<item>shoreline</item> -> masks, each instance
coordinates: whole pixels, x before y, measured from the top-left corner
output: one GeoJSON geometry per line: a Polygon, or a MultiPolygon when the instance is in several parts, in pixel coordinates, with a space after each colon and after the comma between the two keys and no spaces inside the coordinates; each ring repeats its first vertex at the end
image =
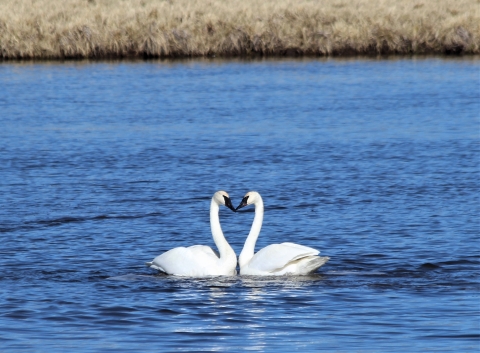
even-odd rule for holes
{"type": "Polygon", "coordinates": [[[328,56],[315,56],[309,55],[285,56],[276,55],[262,56],[258,55],[254,56],[203,56],[181,57],[115,57],[91,57],[69,58],[57,58],[53,59],[49,58],[7,59],[0,57],[0,64],[9,64],[74,63],[84,64],[103,63],[146,63],[150,62],[155,63],[214,63],[237,62],[241,63],[252,62],[266,62],[270,61],[274,62],[283,61],[341,61],[373,61],[418,60],[418,61],[427,60],[462,61],[471,61],[480,62],[480,54],[393,54],[391,55],[362,55],[328,56]]]}
{"type": "Polygon", "coordinates": [[[444,0],[424,4],[421,0],[406,0],[399,4],[392,0],[350,0],[347,4],[341,0],[325,0],[321,2],[314,0],[266,0],[260,4],[253,0],[236,1],[206,0],[169,0],[165,1],[147,0],[73,0],[67,4],[49,0],[6,0],[0,4],[0,61],[35,60],[104,60],[216,58],[226,59],[237,58],[325,57],[442,56],[474,56],[480,54],[480,3],[475,0],[444,0]]]}

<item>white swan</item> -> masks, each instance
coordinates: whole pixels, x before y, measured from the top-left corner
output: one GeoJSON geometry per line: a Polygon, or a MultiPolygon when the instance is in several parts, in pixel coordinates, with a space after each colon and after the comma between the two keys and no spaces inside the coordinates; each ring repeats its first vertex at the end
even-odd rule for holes
{"type": "Polygon", "coordinates": [[[265,276],[282,275],[306,275],[315,271],[329,260],[329,257],[320,257],[318,250],[308,247],[292,243],[272,244],[260,250],[254,255],[254,248],[262,226],[264,209],[263,201],[259,193],[254,191],[250,191],[244,197],[236,210],[252,204],[255,204],[255,217],[249,234],[239,257],[240,275],[261,275],[265,276]]]}
{"type": "Polygon", "coordinates": [[[173,275],[198,277],[224,275],[236,275],[237,258],[234,251],[225,238],[222,231],[219,218],[219,206],[223,205],[235,211],[228,194],[224,191],[217,191],[212,198],[210,209],[210,222],[212,235],[215,243],[219,251],[219,254],[209,247],[201,245],[196,245],[188,247],[178,247],[170,250],[158,256],[151,262],[146,263],[148,267],[173,275]]]}

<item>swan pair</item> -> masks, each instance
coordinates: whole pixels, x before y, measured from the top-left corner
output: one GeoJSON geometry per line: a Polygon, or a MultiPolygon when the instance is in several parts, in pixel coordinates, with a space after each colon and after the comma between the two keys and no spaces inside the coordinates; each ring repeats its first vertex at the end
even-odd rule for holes
{"type": "Polygon", "coordinates": [[[213,196],[210,208],[210,222],[213,239],[218,249],[218,253],[208,246],[196,245],[187,248],[183,247],[174,248],[158,256],[151,262],[146,262],[147,266],[171,275],[199,277],[225,275],[230,276],[236,274],[237,259],[234,251],[225,238],[220,225],[219,216],[220,205],[226,206],[235,212],[239,209],[253,204],[255,208],[255,216],[251,229],[238,259],[241,275],[258,275],[262,276],[285,275],[306,275],[315,271],[330,259],[327,257],[318,257],[319,251],[312,248],[292,243],[272,244],[262,249],[255,254],[254,249],[262,226],[264,209],[262,198],[258,192],[251,191],[246,194],[237,208],[234,208],[228,194],[224,191],[217,191],[213,196]]]}

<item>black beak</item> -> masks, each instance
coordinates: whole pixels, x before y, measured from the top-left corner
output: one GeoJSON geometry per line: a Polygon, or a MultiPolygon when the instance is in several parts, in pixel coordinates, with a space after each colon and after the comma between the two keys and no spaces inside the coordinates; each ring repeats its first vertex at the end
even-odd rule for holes
{"type": "Polygon", "coordinates": [[[225,206],[232,210],[234,212],[236,212],[236,210],[233,206],[231,201],[229,197],[224,196],[225,204],[225,206]]]}
{"type": "Polygon", "coordinates": [[[249,196],[245,196],[242,200],[240,204],[239,204],[235,210],[236,211],[248,205],[247,203],[248,197],[249,196]]]}

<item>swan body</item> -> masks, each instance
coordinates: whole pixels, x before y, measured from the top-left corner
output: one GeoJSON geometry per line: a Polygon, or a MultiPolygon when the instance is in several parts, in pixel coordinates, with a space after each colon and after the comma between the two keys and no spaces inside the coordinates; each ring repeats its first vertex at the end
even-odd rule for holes
{"type": "Polygon", "coordinates": [[[258,275],[262,276],[285,275],[307,275],[315,271],[329,260],[329,257],[319,257],[319,250],[293,243],[272,244],[254,253],[254,248],[262,227],[264,208],[263,201],[259,193],[254,191],[249,191],[245,196],[236,210],[249,205],[254,204],[255,208],[255,217],[251,229],[239,258],[240,275],[258,275]]]}
{"type": "Polygon", "coordinates": [[[188,247],[178,247],[170,250],[158,256],[150,262],[145,263],[149,267],[171,275],[197,277],[227,275],[236,275],[237,256],[225,238],[221,229],[219,217],[219,206],[223,205],[235,211],[228,195],[225,191],[217,191],[212,198],[210,210],[210,222],[213,239],[219,251],[218,253],[210,247],[202,245],[196,245],[188,247]]]}

